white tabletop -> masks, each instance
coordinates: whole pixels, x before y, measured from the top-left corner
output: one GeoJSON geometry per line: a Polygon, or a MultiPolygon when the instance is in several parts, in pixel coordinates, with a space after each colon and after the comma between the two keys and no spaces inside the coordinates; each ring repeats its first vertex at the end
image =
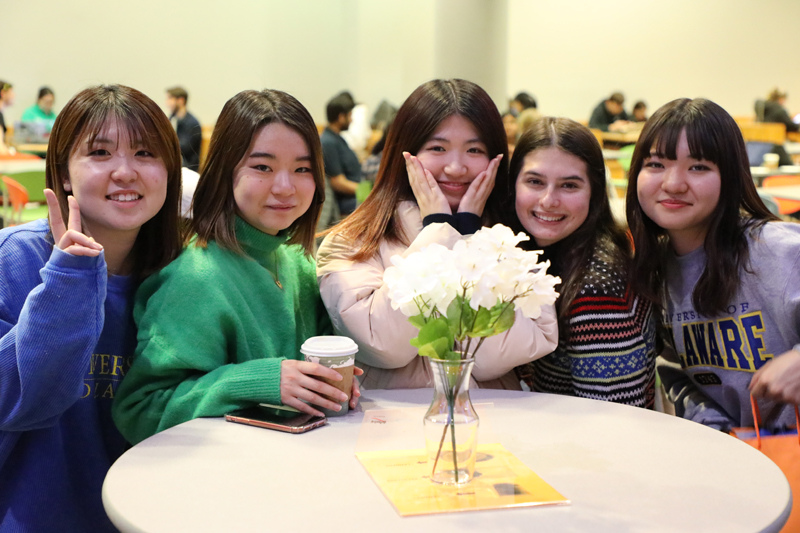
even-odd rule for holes
{"type": "Polygon", "coordinates": [[[617,160],[623,158],[630,158],[633,152],[626,151],[624,152],[618,149],[606,149],[602,149],[603,157],[606,160],[617,160]]]}
{"type": "Polygon", "coordinates": [[[786,141],[784,144],[784,149],[786,150],[787,154],[791,155],[800,154],[800,143],[791,141],[786,141]]]}
{"type": "Polygon", "coordinates": [[[22,159],[18,160],[10,159],[11,160],[0,159],[0,174],[10,174],[35,171],[45,171],[46,164],[44,159],[22,159]]]}
{"type": "Polygon", "coordinates": [[[153,436],[128,451],[112,467],[103,486],[103,502],[114,524],[124,532],[236,531],[371,532],[427,531],[666,532],[707,531],[734,532],[778,531],[789,515],[791,490],[781,471],[761,453],[734,438],[698,424],[664,414],[603,402],[553,395],[491,390],[472,390],[473,402],[493,402],[481,427],[573,503],[568,506],[523,508],[410,517],[400,517],[354,456],[364,409],[420,406],[419,434],[406,437],[423,448],[422,415],[433,394],[431,389],[396,391],[366,391],[359,409],[305,434],[293,435],[211,419],[197,419],[153,436]]]}
{"type": "Polygon", "coordinates": [[[759,193],[771,196],[776,198],[790,200],[800,200],[800,185],[795,185],[793,186],[761,187],[757,189],[759,193]]]}

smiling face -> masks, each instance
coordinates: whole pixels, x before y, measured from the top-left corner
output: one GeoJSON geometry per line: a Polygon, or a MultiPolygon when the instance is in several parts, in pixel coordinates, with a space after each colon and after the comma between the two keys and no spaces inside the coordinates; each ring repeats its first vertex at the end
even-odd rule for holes
{"type": "Polygon", "coordinates": [[[234,170],[233,192],[239,215],[252,226],[267,234],[274,235],[290,226],[308,210],[313,199],[316,186],[311,167],[310,151],[300,134],[282,123],[271,123],[261,128],[256,134],[244,157],[234,170]]]}
{"type": "Polygon", "coordinates": [[[534,149],[525,156],[520,172],[516,180],[516,199],[515,203],[517,215],[522,225],[539,246],[549,246],[569,236],[581,226],[588,216],[591,194],[591,187],[585,162],[579,158],[556,147],[534,149]]]}
{"type": "Polygon", "coordinates": [[[64,180],[64,189],[72,192],[80,207],[83,228],[100,243],[119,237],[135,237],[143,224],[155,216],[164,204],[167,192],[167,181],[168,175],[164,162],[147,145],[139,143],[132,146],[131,138],[127,130],[119,127],[116,121],[108,119],[91,145],[86,138],[81,140],[73,147],[68,164],[69,177],[64,180]]]}
{"type": "Polygon", "coordinates": [[[657,152],[655,142],[649,156],[645,158],[637,182],[637,196],[643,212],[655,223],[666,230],[669,235],[672,246],[679,255],[684,255],[702,246],[712,217],[720,198],[721,178],[718,166],[710,161],[696,159],[691,156],[685,129],[681,135],[675,150],[677,159],[671,160],[657,152]]]}
{"type": "Polygon", "coordinates": [[[472,123],[461,115],[452,115],[441,122],[433,134],[424,144],[416,155],[422,164],[433,175],[454,213],[457,210],[460,202],[473,180],[488,167],[490,159],[486,147],[472,123]]]}

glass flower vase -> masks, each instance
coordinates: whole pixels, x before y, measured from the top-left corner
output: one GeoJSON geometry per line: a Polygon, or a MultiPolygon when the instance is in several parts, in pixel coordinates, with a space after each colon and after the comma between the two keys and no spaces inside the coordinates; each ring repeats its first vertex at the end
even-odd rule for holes
{"type": "Polygon", "coordinates": [[[474,475],[477,449],[477,438],[479,419],[470,400],[469,391],[470,376],[474,365],[474,358],[454,361],[429,358],[435,388],[433,400],[423,420],[427,454],[429,474],[431,481],[446,485],[462,485],[469,482],[474,475]]]}

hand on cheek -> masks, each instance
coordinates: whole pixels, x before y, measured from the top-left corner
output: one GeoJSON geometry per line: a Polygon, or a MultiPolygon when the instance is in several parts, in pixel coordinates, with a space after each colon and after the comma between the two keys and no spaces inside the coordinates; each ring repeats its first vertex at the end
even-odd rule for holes
{"type": "Polygon", "coordinates": [[[503,154],[499,154],[489,162],[487,169],[479,174],[472,182],[460,203],[458,208],[458,212],[467,212],[482,216],[487,201],[494,187],[498,168],[503,157],[503,154]]]}
{"type": "Polygon", "coordinates": [[[421,162],[416,156],[412,155],[407,152],[403,152],[410,184],[418,204],[422,218],[424,218],[429,215],[438,213],[451,214],[452,212],[447,199],[442,192],[431,172],[424,168],[421,162]]]}

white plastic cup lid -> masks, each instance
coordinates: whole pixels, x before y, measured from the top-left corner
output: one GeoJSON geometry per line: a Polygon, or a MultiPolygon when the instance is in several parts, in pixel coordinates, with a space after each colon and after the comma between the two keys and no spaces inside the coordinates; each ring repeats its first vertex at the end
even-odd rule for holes
{"type": "Polygon", "coordinates": [[[342,336],[317,336],[306,339],[299,351],[305,355],[310,355],[324,357],[336,357],[352,355],[358,352],[358,347],[356,343],[348,337],[342,336]]]}

